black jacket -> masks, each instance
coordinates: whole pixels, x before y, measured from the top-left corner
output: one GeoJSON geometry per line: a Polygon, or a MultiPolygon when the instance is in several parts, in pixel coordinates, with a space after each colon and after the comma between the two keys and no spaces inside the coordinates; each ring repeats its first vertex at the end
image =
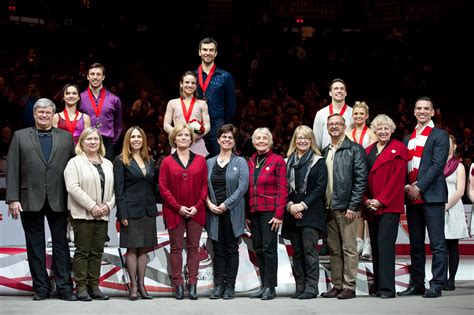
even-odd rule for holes
{"type": "Polygon", "coordinates": [[[294,203],[299,203],[302,201],[306,204],[308,208],[302,212],[304,218],[297,220],[285,209],[282,231],[282,236],[285,238],[290,239],[292,231],[293,233],[296,227],[312,227],[319,230],[319,238],[323,238],[327,237],[327,231],[325,207],[325,195],[327,184],[327,169],[324,158],[320,158],[311,169],[308,178],[306,194],[294,192],[290,193],[287,200],[294,203]]]}
{"type": "MultiPolygon", "coordinates": [[[[341,145],[335,153],[333,165],[333,193],[331,205],[332,209],[344,211],[347,210],[358,211],[362,203],[364,195],[366,191],[368,180],[368,170],[365,151],[362,146],[352,141],[346,136],[341,145]]],[[[326,160],[329,150],[329,145],[323,150],[322,154],[326,160]]]]}
{"type": "MultiPolygon", "coordinates": [[[[443,172],[447,159],[449,151],[449,138],[448,134],[445,130],[435,127],[431,132],[426,141],[420,163],[416,185],[421,191],[424,202],[429,203],[446,203],[448,199],[448,193],[445,178],[443,172]]],[[[407,136],[404,140],[404,144],[408,146],[410,136],[407,136]]]]}
{"type": "Polygon", "coordinates": [[[157,185],[154,181],[154,161],[149,162],[145,162],[146,170],[146,176],[144,176],[136,161],[132,159],[130,166],[124,165],[120,155],[114,162],[114,181],[117,211],[117,217],[120,219],[127,219],[132,218],[137,219],[145,216],[154,217],[158,215],[157,207],[154,198],[153,192],[157,185]]]}

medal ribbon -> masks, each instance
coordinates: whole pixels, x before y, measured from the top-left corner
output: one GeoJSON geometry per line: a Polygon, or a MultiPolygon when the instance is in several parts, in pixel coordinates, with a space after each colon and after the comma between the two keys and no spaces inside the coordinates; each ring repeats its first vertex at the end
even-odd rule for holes
{"type": "Polygon", "coordinates": [[[201,64],[198,68],[198,78],[199,84],[201,88],[203,93],[202,96],[204,97],[208,86],[213,75],[216,67],[216,65],[214,64],[209,73],[204,83],[203,82],[203,73],[202,66],[201,64]]]}
{"type": "Polygon", "coordinates": [[[87,90],[90,101],[96,115],[98,121],[101,113],[102,109],[105,99],[105,88],[102,88],[99,95],[99,103],[97,107],[96,100],[93,95],[91,90],[89,86],[87,90]]]}
{"type": "Polygon", "coordinates": [[[368,129],[367,125],[365,125],[361,133],[359,140],[356,139],[356,127],[352,132],[352,136],[354,140],[354,142],[358,143],[358,144],[362,145],[363,140],[366,133],[368,129]]]}
{"type": "Polygon", "coordinates": [[[77,120],[79,112],[78,112],[77,108],[76,108],[74,120],[72,121],[70,120],[69,115],[67,109],[64,110],[64,113],[66,125],[66,128],[72,135],[77,125],[77,120]]]}
{"type": "MultiPolygon", "coordinates": [[[[341,110],[339,114],[342,116],[343,116],[347,108],[347,104],[344,104],[344,105],[341,110]]],[[[333,108],[332,102],[329,106],[330,115],[332,115],[334,113],[333,108]]]]}
{"type": "Polygon", "coordinates": [[[196,100],[194,96],[193,96],[191,100],[189,110],[186,110],[186,106],[184,101],[182,97],[180,97],[182,108],[183,113],[186,123],[189,123],[190,117],[193,110],[194,105],[196,100]]]}

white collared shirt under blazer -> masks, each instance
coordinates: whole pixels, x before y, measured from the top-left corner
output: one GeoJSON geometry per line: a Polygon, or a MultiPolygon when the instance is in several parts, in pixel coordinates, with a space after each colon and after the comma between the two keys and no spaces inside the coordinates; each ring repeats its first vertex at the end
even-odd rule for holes
{"type": "MultiPolygon", "coordinates": [[[[95,165],[89,162],[85,154],[79,154],[68,162],[64,172],[65,182],[68,193],[68,208],[71,212],[72,217],[76,219],[95,220],[90,212],[95,205],[100,205],[104,203],[112,210],[115,206],[114,182],[113,165],[108,159],[102,158],[102,168],[105,176],[104,197],[102,201],[102,192],[100,176],[95,165]]],[[[109,215],[101,217],[101,220],[109,221],[109,215]]]]}

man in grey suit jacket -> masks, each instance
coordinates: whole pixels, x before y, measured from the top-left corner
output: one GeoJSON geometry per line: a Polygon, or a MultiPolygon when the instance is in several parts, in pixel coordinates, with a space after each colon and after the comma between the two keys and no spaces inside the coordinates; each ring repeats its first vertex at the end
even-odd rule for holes
{"type": "Polygon", "coordinates": [[[56,106],[50,99],[42,98],[34,104],[33,111],[35,122],[35,127],[26,128],[15,132],[8,152],[6,177],[7,183],[6,199],[12,218],[16,219],[20,216],[26,239],[28,262],[32,278],[35,294],[33,300],[43,300],[49,297],[51,288],[46,266],[44,218],[47,218],[52,237],[53,253],[52,267],[59,297],[64,300],[74,301],[77,297],[72,293],[71,266],[69,248],[66,236],[67,218],[67,196],[63,172],[68,161],[74,154],[74,146],[71,134],[61,129],[52,128],[52,121],[56,106]]]}
{"type": "Polygon", "coordinates": [[[446,276],[447,253],[444,233],[445,205],[447,201],[447,188],[443,171],[447,160],[449,149],[449,138],[447,132],[435,127],[431,118],[434,114],[433,104],[429,98],[421,97],[415,104],[414,114],[417,121],[417,125],[413,134],[407,137],[404,142],[408,146],[410,159],[409,164],[409,183],[405,189],[408,197],[407,204],[407,220],[409,231],[411,265],[410,269],[411,279],[411,285],[404,291],[397,294],[401,296],[422,295],[426,298],[433,298],[441,296],[441,291],[445,284],[446,276]],[[430,247],[433,254],[432,265],[432,278],[430,282],[430,289],[425,291],[424,281],[425,277],[425,229],[427,229],[430,242],[430,247]]]}

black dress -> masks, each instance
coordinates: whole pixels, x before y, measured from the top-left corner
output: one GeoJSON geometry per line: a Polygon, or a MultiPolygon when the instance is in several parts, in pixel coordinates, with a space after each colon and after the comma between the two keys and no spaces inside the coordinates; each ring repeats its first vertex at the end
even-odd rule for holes
{"type": "Polygon", "coordinates": [[[129,166],[123,164],[121,157],[117,157],[114,163],[114,167],[115,191],[117,207],[117,216],[119,220],[127,219],[129,226],[120,225],[120,247],[127,248],[153,247],[157,245],[157,238],[156,217],[158,213],[154,199],[154,189],[156,185],[154,181],[154,165],[153,161],[147,162],[142,170],[133,158],[129,166]]]}

